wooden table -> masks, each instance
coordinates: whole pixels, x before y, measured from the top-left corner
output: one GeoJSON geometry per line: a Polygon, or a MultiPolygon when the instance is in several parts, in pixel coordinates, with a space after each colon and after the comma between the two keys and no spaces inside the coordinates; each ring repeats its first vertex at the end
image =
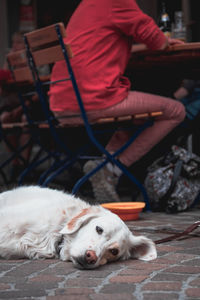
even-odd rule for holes
{"type": "Polygon", "coordinates": [[[177,88],[183,78],[200,79],[200,42],[191,43],[179,44],[169,47],[165,50],[153,51],[148,50],[144,51],[133,52],[128,65],[126,72],[127,75],[131,80],[133,87],[137,89],[149,92],[159,93],[169,95],[177,88]]]}

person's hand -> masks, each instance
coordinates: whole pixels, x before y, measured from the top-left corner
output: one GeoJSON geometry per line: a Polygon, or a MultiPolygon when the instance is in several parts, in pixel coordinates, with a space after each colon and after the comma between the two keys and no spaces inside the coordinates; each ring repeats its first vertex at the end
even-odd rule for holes
{"type": "Polygon", "coordinates": [[[164,43],[161,47],[160,50],[164,50],[168,48],[170,46],[176,45],[179,44],[179,45],[181,44],[185,44],[185,42],[181,40],[173,38],[167,37],[164,43]]]}
{"type": "Polygon", "coordinates": [[[187,96],[188,95],[188,91],[185,87],[181,87],[179,88],[175,91],[173,95],[175,99],[179,100],[187,96]]]}
{"type": "Polygon", "coordinates": [[[181,40],[173,38],[168,38],[168,41],[169,45],[182,44],[186,43],[185,42],[181,40]]]}
{"type": "Polygon", "coordinates": [[[131,50],[132,54],[133,53],[142,51],[147,50],[147,46],[144,44],[133,44],[131,50]]]}

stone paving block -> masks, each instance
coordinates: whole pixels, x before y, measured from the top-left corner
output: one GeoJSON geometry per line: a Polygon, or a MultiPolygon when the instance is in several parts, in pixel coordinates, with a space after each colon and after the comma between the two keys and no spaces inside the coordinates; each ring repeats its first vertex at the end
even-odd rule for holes
{"type": "Polygon", "coordinates": [[[100,293],[107,294],[111,294],[116,293],[114,294],[123,293],[127,293],[127,291],[132,294],[133,293],[135,289],[135,285],[134,284],[126,283],[112,283],[105,285],[101,290],[100,288],[100,293]]]}
{"type": "Polygon", "coordinates": [[[171,260],[171,257],[165,257],[161,256],[157,258],[156,261],[157,264],[162,264],[166,266],[171,265],[172,265],[176,264],[176,260],[173,260],[173,257],[171,260]]]}
{"type": "Polygon", "coordinates": [[[186,250],[181,252],[188,253],[193,253],[194,255],[198,255],[200,252],[200,246],[198,249],[197,246],[194,250],[194,248],[188,249],[184,249],[186,250]]]}
{"type": "Polygon", "coordinates": [[[0,291],[0,298],[1,300],[4,299],[17,299],[24,298],[28,297],[30,299],[32,296],[32,299],[36,299],[37,297],[41,297],[45,295],[44,290],[42,289],[35,289],[30,287],[28,290],[23,289],[23,288],[20,290],[3,291],[0,291]]]}
{"type": "Polygon", "coordinates": [[[42,269],[49,267],[49,263],[50,264],[54,263],[49,261],[51,260],[41,260],[43,261],[37,260],[33,261],[29,260],[27,260],[21,265],[17,265],[16,268],[12,269],[11,270],[11,271],[7,273],[7,276],[17,276],[17,274],[21,274],[21,276],[29,276],[34,273],[41,270],[42,269]]]}
{"type": "MultiPolygon", "coordinates": [[[[80,295],[71,295],[69,300],[83,300],[88,300],[88,297],[84,295],[81,296],[81,299],[80,299],[80,295]]],[[[45,299],[48,300],[66,300],[66,296],[49,296],[45,299]]]]}
{"type": "Polygon", "coordinates": [[[90,278],[84,277],[86,278],[76,278],[67,280],[66,286],[71,287],[94,287],[99,285],[100,283],[101,285],[102,279],[94,278],[90,278]]]}
{"type": "Polygon", "coordinates": [[[142,275],[144,276],[138,275],[134,275],[136,276],[131,275],[133,276],[116,276],[111,278],[110,281],[112,283],[138,283],[143,281],[148,278],[148,275],[142,275]]]}
{"type": "Polygon", "coordinates": [[[152,282],[145,284],[142,289],[142,290],[157,291],[180,291],[182,286],[180,282],[152,282]]]}
{"type": "Polygon", "coordinates": [[[58,260],[55,264],[51,264],[50,263],[49,268],[44,268],[44,269],[41,273],[41,274],[48,275],[48,274],[53,275],[53,274],[55,275],[59,274],[60,275],[67,275],[75,272],[76,270],[71,262],[65,262],[58,260]]]}
{"type": "MultiPolygon", "coordinates": [[[[174,300],[179,299],[179,295],[174,293],[146,293],[145,295],[144,293],[143,300],[174,300]]],[[[181,300],[183,300],[182,298],[181,300]]]]}
{"type": "Polygon", "coordinates": [[[200,287],[200,277],[190,282],[190,284],[191,286],[195,286],[200,287]]]}
{"type": "Polygon", "coordinates": [[[58,288],[58,282],[54,282],[43,281],[39,282],[35,282],[20,284],[16,284],[15,288],[17,289],[15,290],[19,290],[30,291],[28,290],[39,291],[44,292],[46,290],[58,288]]]}
{"type": "Polygon", "coordinates": [[[94,293],[94,289],[90,288],[82,288],[76,287],[72,288],[68,287],[69,288],[60,288],[55,291],[55,295],[58,296],[58,295],[62,296],[64,295],[69,297],[70,294],[70,296],[73,295],[87,295],[92,294],[94,293]]]}
{"type": "Polygon", "coordinates": [[[174,266],[176,267],[172,267],[167,270],[169,272],[176,273],[191,274],[198,274],[200,273],[200,269],[199,267],[191,266],[174,266]]]}
{"type": "Polygon", "coordinates": [[[6,261],[5,262],[2,258],[2,260],[0,260],[0,275],[2,272],[9,271],[11,270],[9,269],[16,267],[16,264],[13,264],[5,263],[6,261]]]}
{"type": "Polygon", "coordinates": [[[194,259],[195,259],[196,256],[192,254],[182,253],[172,253],[164,257],[169,257],[177,262],[181,262],[188,263],[186,262],[184,261],[187,261],[189,260],[190,261],[194,259]]]}
{"type": "MultiPolygon", "coordinates": [[[[80,277],[93,278],[101,278],[99,279],[107,277],[111,272],[110,270],[106,270],[105,266],[103,269],[99,268],[100,269],[88,270],[81,270],[79,274],[80,277]]],[[[118,271],[118,268],[117,269],[118,271]]]]}
{"type": "Polygon", "coordinates": [[[63,279],[63,278],[59,276],[58,278],[58,276],[50,275],[37,275],[33,277],[29,279],[28,278],[28,282],[29,284],[40,283],[57,283],[64,280],[63,279]]]}
{"type": "Polygon", "coordinates": [[[152,283],[154,281],[176,281],[180,282],[185,281],[189,278],[188,277],[187,275],[179,274],[173,274],[165,273],[168,271],[164,272],[166,271],[162,272],[158,274],[157,274],[151,278],[152,283]]]}
{"type": "Polygon", "coordinates": [[[197,258],[191,260],[190,261],[184,262],[184,265],[198,266],[200,267],[200,260],[197,258]]]}
{"type": "Polygon", "coordinates": [[[191,297],[199,299],[200,297],[200,288],[188,288],[186,291],[186,295],[189,297],[191,297]]]}
{"type": "Polygon", "coordinates": [[[27,280],[27,278],[23,276],[21,276],[21,274],[16,275],[18,276],[8,276],[6,275],[2,277],[0,277],[0,282],[3,283],[17,284],[18,283],[25,283],[27,280]]]}
{"type": "Polygon", "coordinates": [[[137,270],[139,269],[135,270],[134,268],[128,268],[126,269],[125,269],[120,272],[119,271],[119,275],[135,275],[139,276],[144,275],[148,275],[152,273],[152,270],[146,269],[141,269],[137,270]]]}
{"type": "Polygon", "coordinates": [[[174,246],[163,244],[157,246],[158,251],[164,252],[168,252],[166,253],[171,252],[180,251],[184,250],[184,248],[179,246],[174,246]]]}
{"type": "Polygon", "coordinates": [[[118,293],[116,294],[96,294],[90,295],[90,298],[88,299],[95,300],[136,300],[137,298],[132,295],[131,295],[127,293],[118,293]]]}
{"type": "Polygon", "coordinates": [[[149,262],[145,262],[137,260],[137,261],[135,260],[134,262],[130,260],[131,261],[126,261],[125,264],[126,265],[130,268],[134,268],[136,270],[152,270],[150,271],[160,270],[168,266],[169,265],[161,264],[157,264],[157,261],[156,260],[149,262]]]}
{"type": "Polygon", "coordinates": [[[3,290],[9,290],[10,289],[10,285],[9,284],[1,283],[0,284],[0,291],[3,290]]]}

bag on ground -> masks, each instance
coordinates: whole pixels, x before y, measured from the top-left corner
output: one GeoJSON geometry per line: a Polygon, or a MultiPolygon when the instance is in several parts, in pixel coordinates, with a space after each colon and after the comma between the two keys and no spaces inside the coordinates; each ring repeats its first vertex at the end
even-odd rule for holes
{"type": "Polygon", "coordinates": [[[193,153],[191,153],[185,149],[179,146],[173,145],[170,153],[164,157],[162,157],[157,160],[148,168],[148,172],[145,181],[145,187],[149,196],[152,210],[157,211],[165,211],[169,213],[175,213],[187,210],[194,204],[199,196],[200,188],[200,157],[193,153]]]}

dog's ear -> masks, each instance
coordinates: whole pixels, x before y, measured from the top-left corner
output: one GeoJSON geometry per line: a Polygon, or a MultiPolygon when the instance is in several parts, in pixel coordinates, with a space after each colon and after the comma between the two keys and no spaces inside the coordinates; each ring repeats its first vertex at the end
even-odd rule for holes
{"type": "Polygon", "coordinates": [[[154,259],[157,257],[157,253],[155,245],[153,241],[143,236],[135,236],[131,234],[130,236],[129,255],[132,258],[141,259],[139,260],[149,261],[154,259]]]}
{"type": "Polygon", "coordinates": [[[62,234],[72,234],[76,232],[79,228],[87,223],[92,219],[98,216],[101,210],[97,207],[90,207],[85,209],[84,209],[77,215],[72,218],[64,227],[60,232],[62,234]]]}

